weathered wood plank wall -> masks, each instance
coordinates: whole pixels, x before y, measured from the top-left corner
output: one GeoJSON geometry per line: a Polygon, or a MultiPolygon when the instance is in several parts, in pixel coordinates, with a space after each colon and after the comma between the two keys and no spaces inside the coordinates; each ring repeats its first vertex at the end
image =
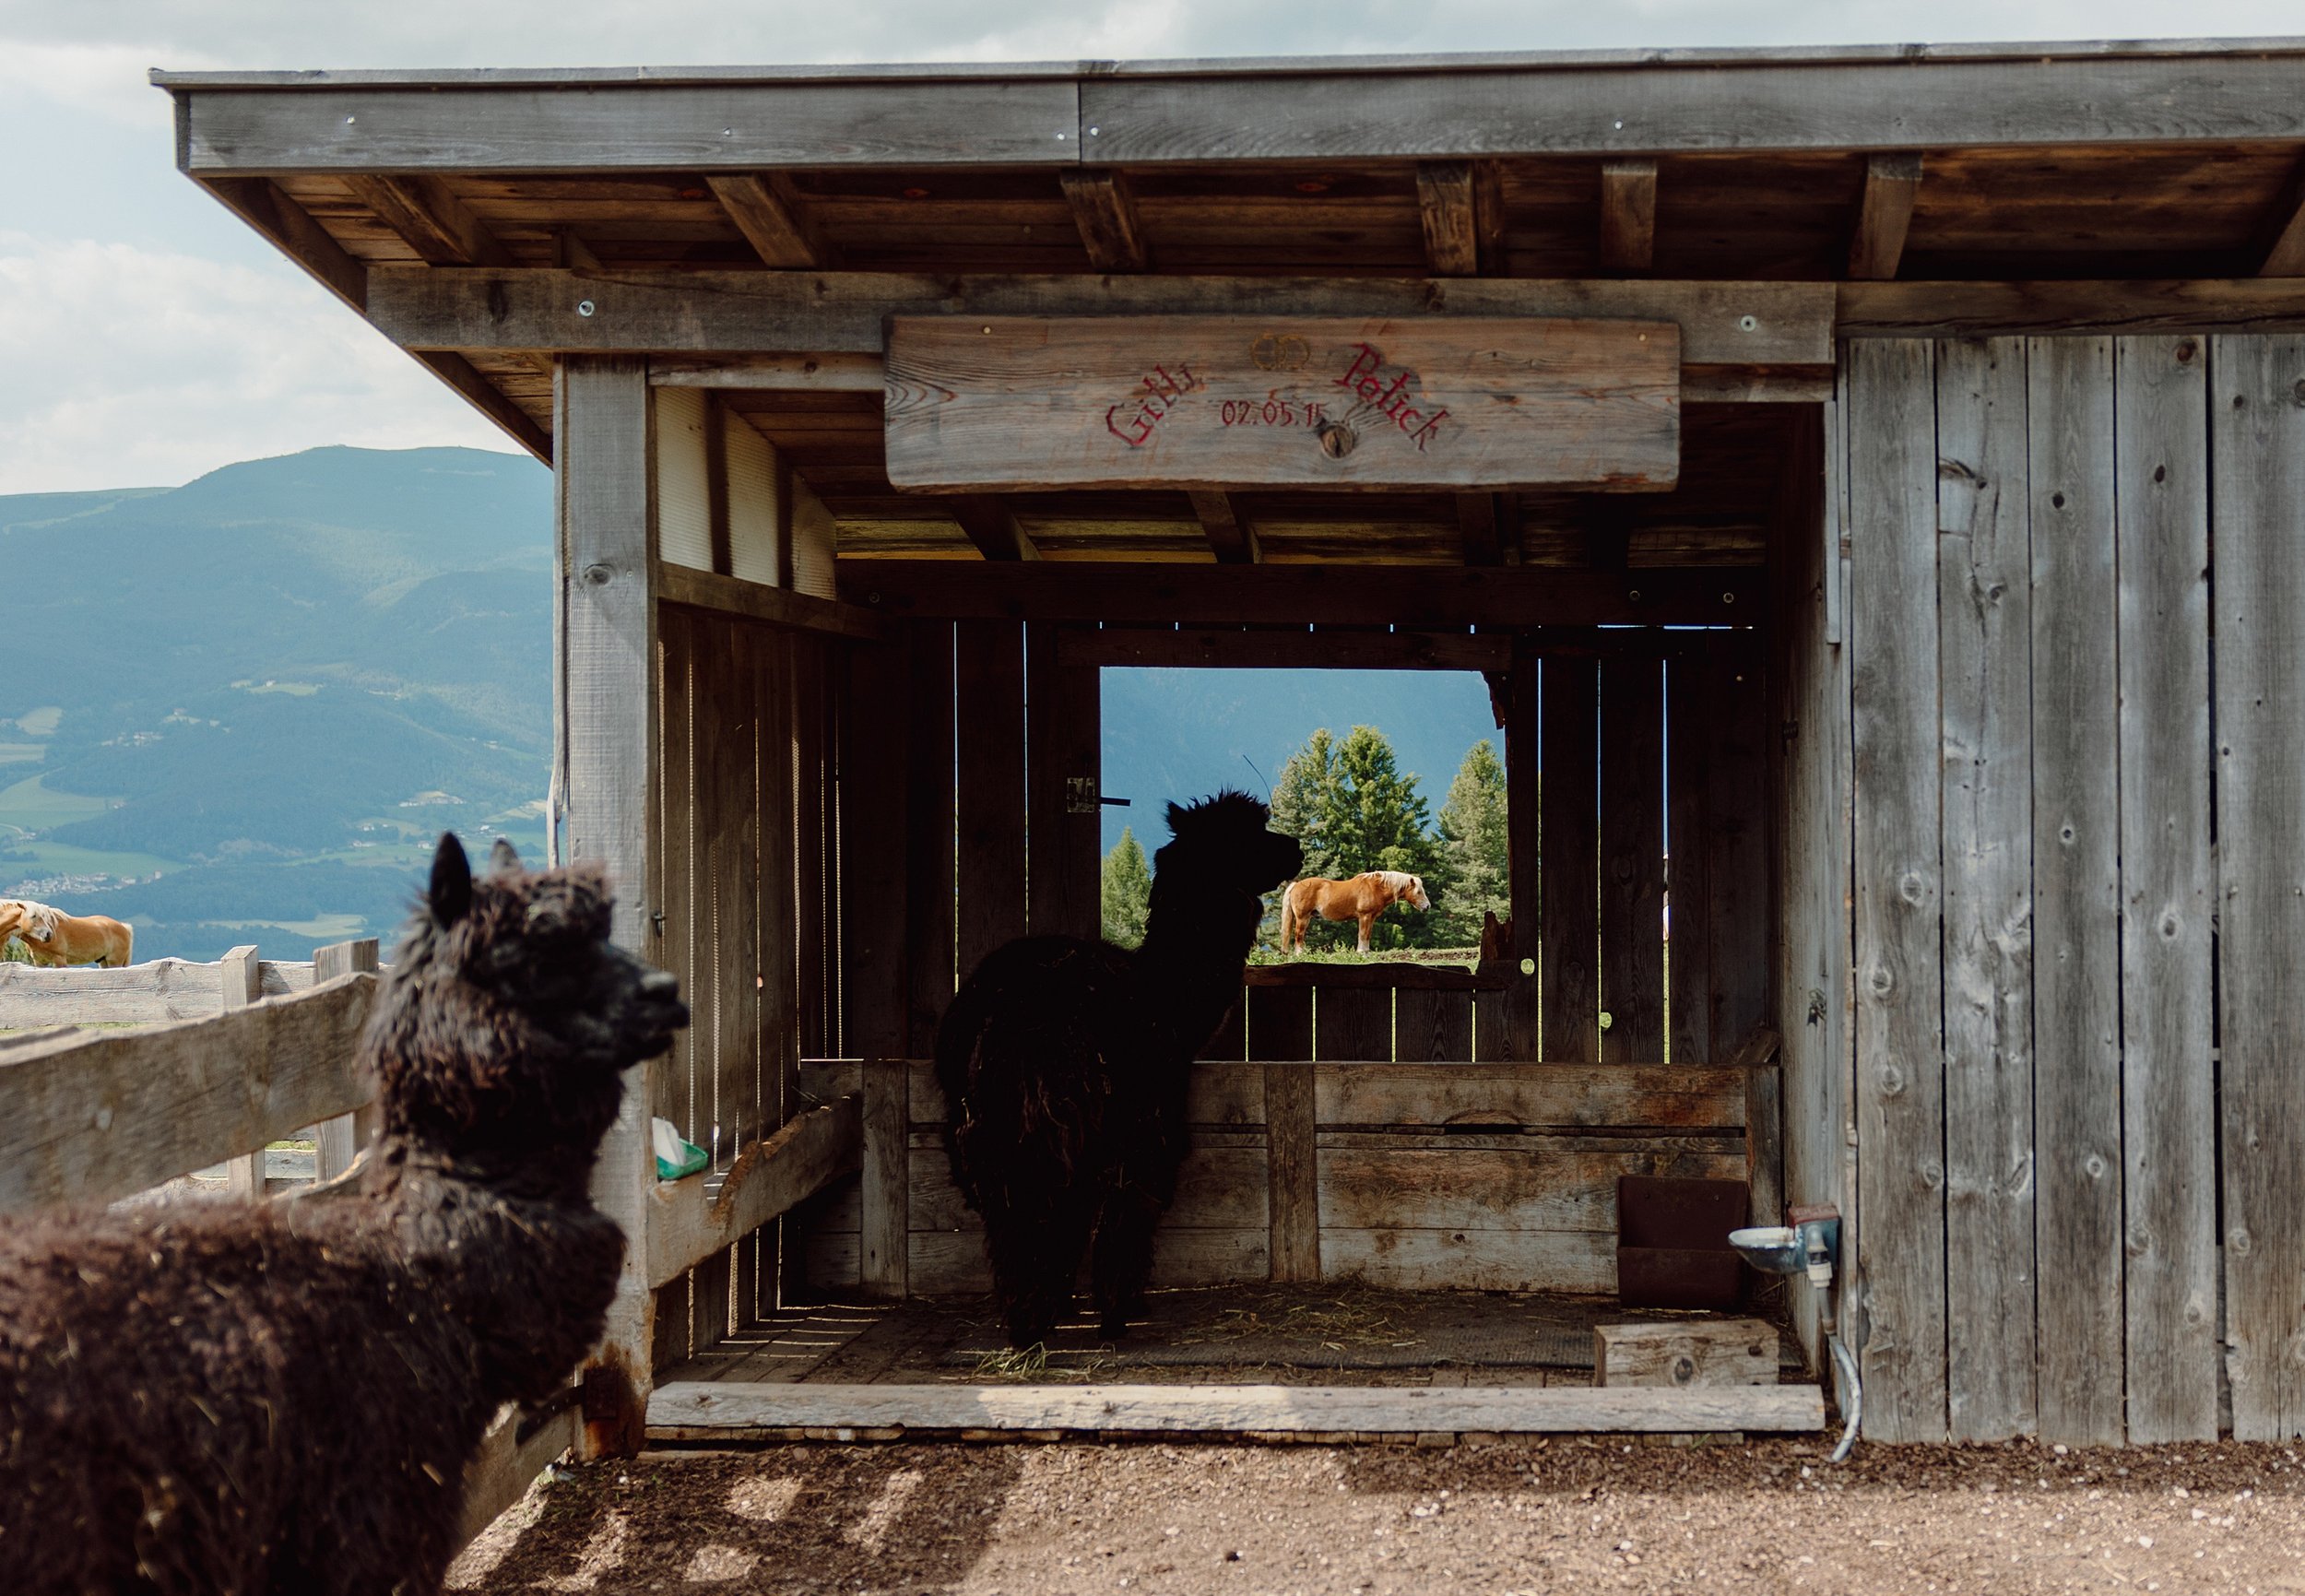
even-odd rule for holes
{"type": "Polygon", "coordinates": [[[2305,339],[2294,337],[2222,337],[2211,342],[2211,454],[2216,659],[2215,690],[2224,1242],[2234,1433],[2241,1439],[2284,1439],[2305,1431],[2305,1079],[2297,1063],[2305,1047],[2305,984],[2297,977],[2297,949],[2305,942],[2305,767],[2298,761],[2297,707],[2305,701],[2305,561],[2299,558],[2300,509],[2305,494],[2305,339]]]}
{"type": "MultiPolygon", "coordinates": [[[[2305,809],[2295,757],[2294,705],[2305,698],[2305,587],[2296,571],[2305,481],[2305,341],[2275,337],[2174,335],[1854,342],[1848,354],[1851,561],[1848,630],[1853,716],[1860,1243],[1852,1330],[1866,1367],[1868,1430],[1878,1437],[2137,1442],[2213,1437],[2228,1374],[2234,1433],[2265,1439],[2305,1434],[2305,1391],[2292,1350],[2305,1326],[2305,1097],[2288,1063],[2305,1038],[2305,1005],[2287,973],[2305,922],[2305,809]]],[[[1826,1181],[1825,1072],[1799,1037],[1788,1051],[1794,1197],[1826,1181]]],[[[1818,888],[1788,879],[1789,903],[1818,888]]]]}

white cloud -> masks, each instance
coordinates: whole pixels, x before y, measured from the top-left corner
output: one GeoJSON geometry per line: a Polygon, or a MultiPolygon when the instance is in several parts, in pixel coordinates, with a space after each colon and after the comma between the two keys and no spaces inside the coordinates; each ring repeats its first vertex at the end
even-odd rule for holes
{"type": "Polygon", "coordinates": [[[420,367],[293,269],[263,270],[119,244],[41,242],[16,233],[0,240],[0,493],[180,482],[228,462],[333,443],[392,448],[451,443],[502,450],[508,441],[420,367]]]}

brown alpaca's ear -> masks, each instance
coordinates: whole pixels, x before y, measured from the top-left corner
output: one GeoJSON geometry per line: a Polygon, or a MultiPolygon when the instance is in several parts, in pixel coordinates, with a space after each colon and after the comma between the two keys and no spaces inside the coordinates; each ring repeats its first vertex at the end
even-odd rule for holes
{"type": "Polygon", "coordinates": [[[515,848],[506,837],[499,836],[491,845],[490,859],[491,872],[496,875],[518,874],[521,869],[521,862],[515,848]]]}
{"type": "Polygon", "coordinates": [[[451,833],[443,833],[437,846],[428,891],[428,905],[433,924],[444,929],[463,918],[472,904],[472,881],[468,859],[457,838],[451,833]]]}

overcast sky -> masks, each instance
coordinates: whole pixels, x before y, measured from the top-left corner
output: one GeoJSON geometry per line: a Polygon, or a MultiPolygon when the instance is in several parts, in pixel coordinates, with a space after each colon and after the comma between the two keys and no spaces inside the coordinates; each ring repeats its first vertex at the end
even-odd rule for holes
{"type": "Polygon", "coordinates": [[[504,438],[173,171],[167,96],[145,84],[147,67],[384,67],[1108,58],[1324,53],[2130,38],[2166,34],[2260,36],[2305,30],[2299,0],[0,0],[0,493],[180,483],[220,465],[335,442],[391,448],[441,443],[508,449],[504,438]]]}

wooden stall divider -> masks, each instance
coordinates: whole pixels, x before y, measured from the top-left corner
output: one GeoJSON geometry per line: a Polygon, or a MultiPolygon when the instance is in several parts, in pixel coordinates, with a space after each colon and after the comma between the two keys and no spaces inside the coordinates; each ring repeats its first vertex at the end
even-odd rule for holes
{"type": "Polygon", "coordinates": [[[926,621],[908,627],[906,668],[911,684],[905,745],[908,774],[905,811],[908,883],[906,944],[910,975],[910,1046],[905,1051],[911,1057],[932,1057],[936,1025],[955,990],[954,954],[955,928],[954,628],[951,622],[926,621]]]}
{"type": "MultiPolygon", "coordinates": [[[[232,947],[223,957],[219,973],[221,1002],[226,1011],[243,1009],[263,999],[261,967],[255,944],[232,947]]],[[[231,1196],[253,1199],[266,1195],[265,1151],[261,1149],[227,1160],[225,1188],[231,1196]]]]}
{"type": "Polygon", "coordinates": [[[1595,660],[1556,657],[1546,660],[1542,670],[1541,767],[1545,774],[1540,791],[1542,833],[1539,903],[1542,926],[1543,1036],[1541,1048],[1520,1056],[1576,1063],[1600,1058],[1598,956],[1599,931],[1597,782],[1599,674],[1595,660]]]}
{"type": "Polygon", "coordinates": [[[1708,1004],[1710,1046],[1685,1061],[1697,1064],[1725,1058],[1769,1008],[1771,932],[1767,929],[1771,898],[1767,846],[1766,724],[1767,703],[1765,660],[1757,632],[1743,632],[1710,635],[1703,647],[1707,687],[1704,847],[1707,854],[1704,915],[1708,922],[1712,987],[1708,1004]]]}
{"type": "Polygon", "coordinates": [[[1601,1058],[1609,1061],[1652,1059],[1665,1056],[1663,930],[1664,806],[1662,663],[1659,657],[1637,656],[1602,661],[1600,668],[1600,808],[1597,840],[1599,864],[1601,1058]]]}
{"type": "MultiPolygon", "coordinates": [[[[1271,1181],[1270,1237],[1271,1278],[1277,1282],[1316,1281],[1320,1278],[1315,1092],[1312,1068],[1307,1064],[1274,1062],[1264,1070],[1263,1090],[1271,1181]]],[[[1255,987],[1248,989],[1247,1046],[1250,1059],[1308,1060],[1314,1056],[1315,1010],[1312,987],[1255,987]]]]}
{"type": "Polygon", "coordinates": [[[1677,652],[1666,660],[1665,705],[1667,844],[1666,876],[1668,1019],[1665,1058],[1675,1063],[1703,1062],[1717,1057],[1712,1033],[1713,988],[1712,912],[1708,884],[1708,797],[1709,763],[1709,661],[1692,652],[1677,652]]]}

